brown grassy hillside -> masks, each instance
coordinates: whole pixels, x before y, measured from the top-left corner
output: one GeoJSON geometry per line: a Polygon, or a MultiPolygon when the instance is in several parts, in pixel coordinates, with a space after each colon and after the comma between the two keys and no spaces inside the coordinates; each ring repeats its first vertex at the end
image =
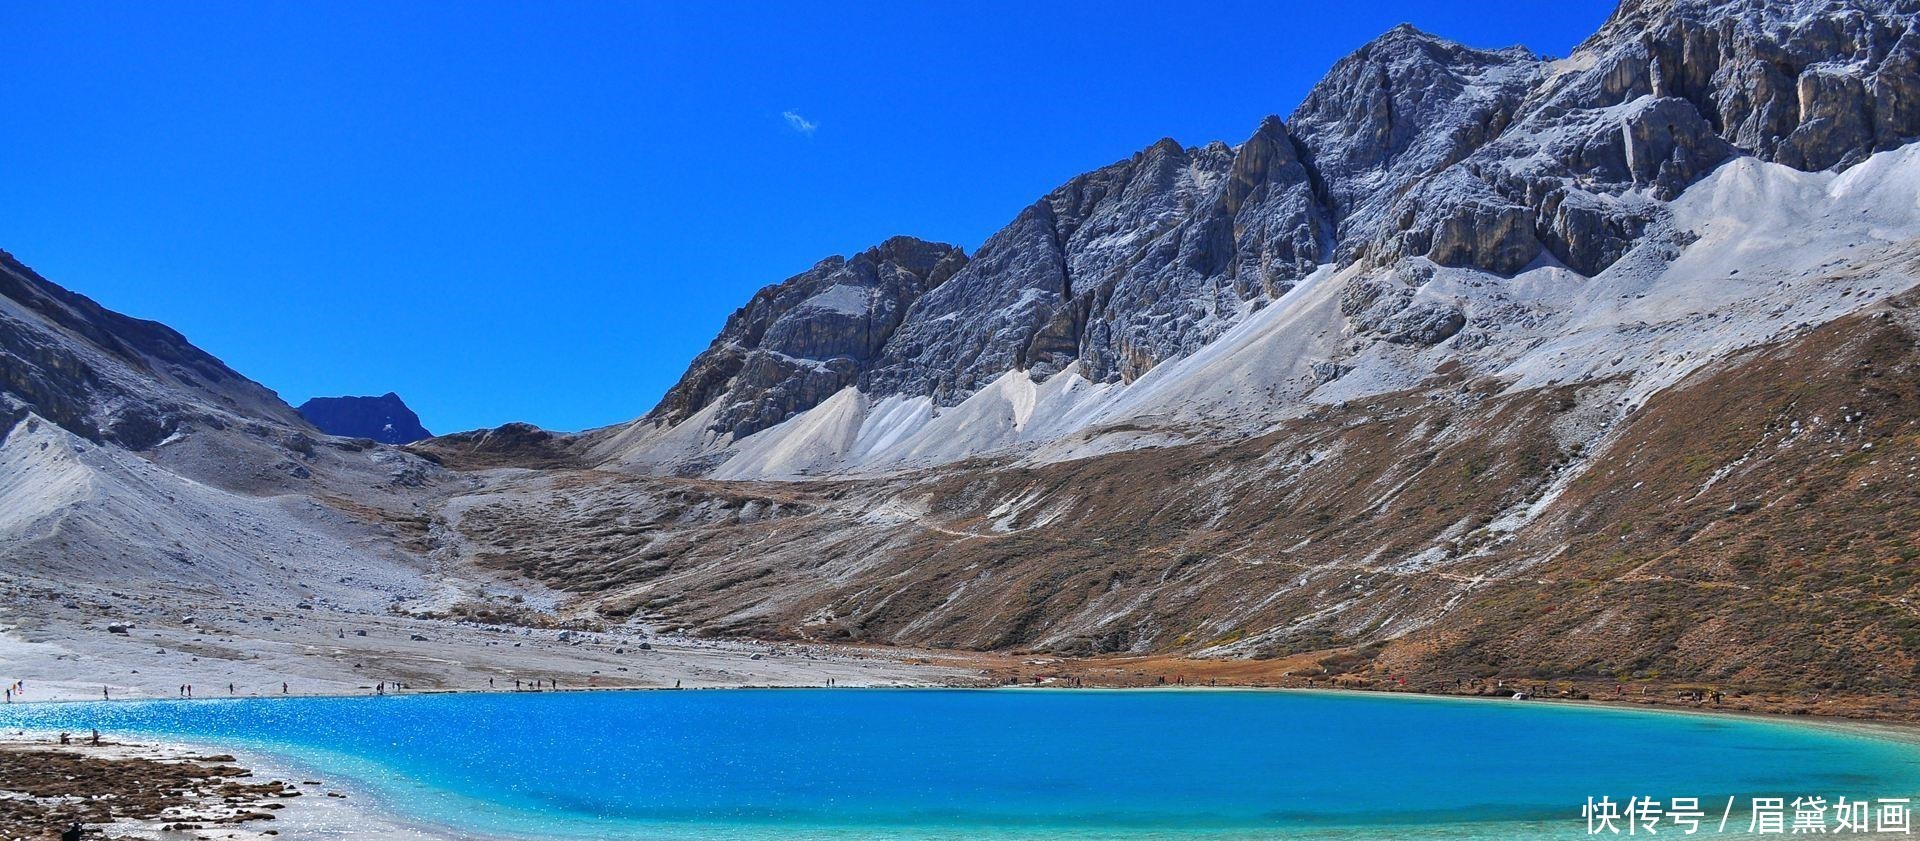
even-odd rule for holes
{"type": "Polygon", "coordinates": [[[977,462],[892,480],[768,483],[646,478],[587,471],[529,474],[467,499],[437,525],[475,559],[577,592],[582,605],[605,615],[712,633],[910,644],[959,649],[1285,659],[1314,671],[1442,689],[1465,679],[1649,681],[1816,692],[1891,693],[1912,682],[1920,653],[1920,609],[1913,602],[1920,542],[1920,374],[1914,312],[1897,303],[1713,365],[1635,408],[1618,382],[1606,381],[1504,394],[1500,383],[1447,376],[1416,390],[1319,410],[1249,440],[1141,450],[1037,467],[977,462]]]}

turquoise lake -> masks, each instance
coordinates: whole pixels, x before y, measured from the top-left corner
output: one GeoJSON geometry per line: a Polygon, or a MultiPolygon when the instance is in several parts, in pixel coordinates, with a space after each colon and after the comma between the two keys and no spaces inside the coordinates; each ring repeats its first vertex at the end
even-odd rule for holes
{"type": "Polygon", "coordinates": [[[804,689],[454,695],[12,705],[0,708],[0,728],[101,729],[115,736],[173,737],[260,751],[345,784],[411,821],[473,835],[571,839],[857,838],[1402,838],[1588,837],[1580,809],[1590,797],[1698,797],[1712,832],[1730,795],[1740,799],[1726,834],[1747,829],[1744,805],[1753,796],[1878,798],[1920,795],[1920,750],[1908,742],[1849,731],[1743,718],[1649,713],[1539,703],[1271,691],[929,690],[808,690],[804,689]]]}

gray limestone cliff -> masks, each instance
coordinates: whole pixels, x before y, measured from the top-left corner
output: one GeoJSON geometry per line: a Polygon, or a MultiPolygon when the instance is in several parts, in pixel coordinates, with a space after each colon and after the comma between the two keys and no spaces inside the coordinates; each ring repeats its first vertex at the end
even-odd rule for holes
{"type": "Polygon", "coordinates": [[[1588,276],[1605,269],[1663,219],[1663,203],[1726,159],[1746,154],[1805,170],[1844,168],[1920,135],[1915,54],[1920,38],[1914,30],[1917,4],[1903,0],[1768,2],[1761,0],[1630,0],[1569,58],[1552,64],[1503,132],[1472,154],[1435,174],[1394,202],[1389,232],[1362,247],[1381,263],[1410,255],[1509,275],[1544,255],[1588,276]]]}
{"type": "Polygon", "coordinates": [[[730,316],[723,330],[646,418],[655,423],[676,424],[711,406],[706,428],[716,433],[743,437],[777,423],[824,400],[862,374],[896,330],[913,302],[941,285],[968,261],[959,248],[898,236],[851,258],[831,257],[800,274],[759,291],[749,303],[730,316]]]}
{"type": "Polygon", "coordinates": [[[1559,265],[1592,277],[1644,242],[1683,245],[1688,233],[1671,228],[1665,202],[1726,160],[1747,155],[1805,170],[1844,168],[1920,136],[1920,0],[1626,0],[1600,30],[1564,59],[1549,60],[1520,47],[1482,51],[1400,25],[1339,61],[1286,120],[1270,116],[1242,143],[1188,147],[1164,138],[1126,159],[1075,177],[1024,209],[967,261],[937,250],[830,261],[760,294],[734,317],[648,419],[671,425],[709,408],[708,428],[740,437],[781,422],[851,384],[874,397],[904,393],[952,406],[1011,370],[1039,380],[1069,369],[1094,382],[1127,382],[1207,344],[1251,311],[1285,294],[1320,266],[1392,267],[1399,280],[1358,283],[1341,307],[1356,334],[1411,346],[1444,342],[1467,327],[1467,315],[1440,302],[1410,303],[1426,262],[1510,275],[1535,265],[1559,265]],[[820,304],[829,288],[853,290],[841,304],[820,304]]]}
{"type": "Polygon", "coordinates": [[[165,325],[119,314],[47,280],[5,252],[0,252],[0,435],[29,413],[37,414],[79,436],[136,450],[151,448],[188,423],[217,427],[259,419],[299,431],[312,429],[273,392],[239,374],[165,325]]]}

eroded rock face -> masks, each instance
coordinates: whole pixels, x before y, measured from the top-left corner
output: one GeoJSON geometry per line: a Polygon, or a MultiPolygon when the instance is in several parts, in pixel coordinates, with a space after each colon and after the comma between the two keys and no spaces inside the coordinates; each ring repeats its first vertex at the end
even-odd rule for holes
{"type": "Polygon", "coordinates": [[[810,408],[857,379],[891,337],[913,302],[943,283],[968,262],[960,248],[898,236],[852,258],[832,257],[781,283],[762,289],[749,304],[732,314],[721,333],[647,417],[657,422],[675,424],[718,402],[707,428],[718,434],[744,437],[810,408]]]}
{"type": "Polygon", "coordinates": [[[1274,119],[1237,152],[1221,143],[1190,149],[1165,139],[1128,159],[1073,179],[1028,209],[983,245],[973,262],[943,288],[919,301],[862,386],[872,392],[926,394],[945,404],[957,402],[1008,370],[1024,370],[1038,380],[1076,365],[1092,380],[1110,380],[1133,375],[1218,333],[1207,322],[1226,323],[1243,302],[1303,275],[1318,260],[1322,235],[1307,175],[1283,126],[1274,119]]]}
{"type": "Polygon", "coordinates": [[[1341,62],[1287,123],[1270,116],[1243,144],[1184,148],[1166,139],[1123,161],[1073,179],[1032,207],[982,247],[974,262],[951,283],[918,303],[878,365],[861,379],[870,394],[925,394],[942,404],[956,403],[1009,370],[1023,370],[1037,380],[1069,368],[1095,382],[1131,381],[1164,361],[1191,353],[1217,337],[1252,306],[1285,294],[1300,279],[1386,226],[1388,201],[1413,181],[1462,157],[1498,133],[1540,72],[1540,61],[1525,50],[1479,51],[1400,26],[1341,62]]]}
{"type": "MultiPolygon", "coordinates": [[[[1807,170],[1844,167],[1920,136],[1920,0],[1629,0],[1566,60],[1547,60],[1521,47],[1480,51],[1401,25],[1338,62],[1286,121],[1268,117],[1244,143],[1189,147],[1164,139],[1126,159],[1076,177],[1025,209],[946,282],[924,284],[925,294],[890,295],[864,333],[821,318],[785,322],[761,348],[754,324],[778,320],[790,305],[770,289],[739,315],[652,417],[671,422],[722,401],[711,428],[739,435],[772,425],[852,382],[873,398],[904,393],[952,406],[1012,370],[1039,380],[1069,369],[1094,382],[1126,382],[1196,350],[1324,264],[1399,271],[1414,264],[1472,268],[1503,275],[1556,263],[1591,277],[1648,242],[1670,257],[1689,235],[1672,227],[1666,203],[1723,162],[1746,154],[1807,170]]],[[[1458,309],[1405,302],[1349,325],[1357,335],[1415,346],[1445,340],[1468,326],[1458,309]]]]}
{"type": "Polygon", "coordinates": [[[1574,270],[1591,275],[1608,267],[1664,216],[1663,203],[1729,157],[1747,154],[1809,171],[1847,166],[1915,138],[1916,3],[1900,0],[1769,2],[1762,0],[1631,0],[1569,58],[1552,64],[1498,137],[1396,200],[1393,230],[1359,248],[1381,263],[1421,254],[1441,263],[1512,274],[1543,249],[1574,270]]]}
{"type": "Polygon", "coordinates": [[[863,376],[862,387],[877,392],[964,396],[988,382],[981,374],[1019,368],[1043,368],[1072,357],[1060,348],[1036,341],[1045,325],[1065,316],[1060,307],[1070,294],[1070,283],[1057,240],[1059,224],[1052,201],[1043,201],[1022,211],[1013,223],[987,240],[962,272],[916,303],[907,322],[888,340],[876,365],[863,376]]]}
{"type": "MultiPolygon", "coordinates": [[[[1416,299],[1416,284],[1423,284],[1430,273],[1409,265],[1405,271],[1384,273],[1357,280],[1344,289],[1340,302],[1341,312],[1355,335],[1368,336],[1399,345],[1429,346],[1445,341],[1461,331],[1467,320],[1460,308],[1448,302],[1416,299]]],[[[1316,379],[1327,382],[1345,373],[1334,363],[1324,363],[1315,369],[1316,379]]]]}
{"type": "Polygon", "coordinates": [[[168,327],[106,310],[90,299],[49,282],[5,252],[0,252],[0,435],[31,411],[84,438],[139,450],[151,448],[188,423],[220,428],[237,417],[264,418],[302,430],[309,427],[269,390],[233,371],[168,327]]]}
{"type": "Polygon", "coordinates": [[[1124,253],[1108,248],[1103,255],[1086,236],[1076,239],[1070,261],[1089,277],[1111,279],[1094,287],[1086,328],[1079,337],[1079,373],[1093,381],[1133,380],[1164,360],[1188,354],[1214,339],[1241,315],[1247,302],[1279,296],[1331,255],[1332,223],[1316,195],[1297,141],[1278,118],[1268,117],[1252,137],[1233,150],[1218,143],[1187,152],[1188,165],[1195,173],[1196,194],[1187,196],[1179,223],[1163,234],[1153,236],[1160,220],[1115,208],[1123,218],[1147,219],[1152,225],[1128,226],[1151,239],[1124,253]]]}
{"type": "Polygon", "coordinates": [[[1338,222],[1343,262],[1358,245],[1371,241],[1393,225],[1390,210],[1394,200],[1412,184],[1459,161],[1503,132],[1524,100],[1545,73],[1545,62],[1521,47],[1492,51],[1477,50],[1424,33],[1404,23],[1339,61],[1310,92],[1288,121],[1308,152],[1315,176],[1323,185],[1329,212],[1338,222]]]}

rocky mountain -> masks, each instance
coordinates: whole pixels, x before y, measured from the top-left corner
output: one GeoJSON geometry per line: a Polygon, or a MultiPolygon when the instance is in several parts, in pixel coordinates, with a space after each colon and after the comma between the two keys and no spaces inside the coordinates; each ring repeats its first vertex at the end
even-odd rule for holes
{"type": "Polygon", "coordinates": [[[790,417],[859,379],[893,336],[911,305],[937,288],[968,262],[964,253],[955,247],[899,236],[851,258],[829,257],[803,273],[763,289],[728,319],[721,332],[645,420],[672,426],[710,409],[699,422],[709,432],[742,438],[790,417]]]}
{"type": "Polygon", "coordinates": [[[675,412],[579,437],[579,458],[624,478],[584,483],[525,473],[468,497],[450,528],[479,563],[573,588],[606,616],[730,633],[993,649],[1279,658],[1338,675],[1671,677],[1886,691],[1920,660],[1920,638],[1901,609],[1850,611],[1843,604],[1901,605],[1918,594],[1904,571],[1920,537],[1900,522],[1920,418],[1905,395],[1919,329],[1909,314],[1920,275],[1918,8],[1908,1],[1630,1],[1567,58],[1472,48],[1401,26],[1345,57],[1286,119],[1269,118],[1239,145],[1156,142],[1130,158],[1076,177],[1023,210],[947,280],[912,299],[890,335],[826,388],[771,400],[727,386],[680,394],[675,412]],[[756,431],[690,425],[720,406],[761,419],[756,431]],[[1823,576],[1847,581],[1835,600],[1802,599],[1823,576]]]}
{"type": "Polygon", "coordinates": [[[271,392],[187,342],[179,333],[159,323],[129,318],[49,282],[10,255],[0,251],[0,428],[8,428],[32,412],[83,438],[135,450],[148,450],[190,424],[222,425],[244,419],[259,419],[303,430],[307,425],[271,392]]]}
{"type": "MultiPolygon", "coordinates": [[[[1286,121],[1271,116],[1243,143],[1186,147],[1164,138],[1126,160],[1074,178],[1030,206],[937,284],[910,284],[883,297],[879,326],[846,345],[801,342],[792,353],[749,352],[758,326],[780,319],[775,341],[846,333],[840,309],[792,304],[839,267],[834,261],[762,293],[737,315],[658,409],[633,427],[602,433],[590,442],[597,458],[656,471],[771,476],[946,460],[1036,444],[1170,414],[1193,416],[1191,401],[1126,400],[1153,370],[1195,356],[1272,304],[1299,311],[1311,292],[1295,292],[1318,271],[1340,271],[1337,326],[1297,349],[1306,380],[1336,380],[1376,344],[1469,353],[1520,322],[1512,301],[1480,300],[1523,288],[1525,272],[1594,278],[1633,254],[1633,273],[1655,272],[1698,234],[1674,223],[1671,201],[1729,160],[1748,158],[1806,171],[1840,171],[1920,135],[1920,41],[1913,3],[1674,1],[1625,3],[1600,31],[1564,59],[1548,60],[1521,48],[1480,51],[1401,25],[1341,60],[1286,121]],[[1013,429],[937,453],[900,451],[950,412],[991,415],[1013,429]],[[1481,271],[1493,295],[1438,294],[1432,282],[1444,268],[1481,271]],[[769,465],[754,460],[782,424],[812,437],[769,465]],[[1025,413],[1016,406],[1056,390],[1074,394],[1055,412],[1025,413]],[[1038,416],[1046,434],[1026,433],[1038,416]]],[[[1352,389],[1280,377],[1247,384],[1287,406],[1352,389]]],[[[1216,423],[1284,413],[1242,399],[1199,414],[1216,423]]],[[[1402,369],[1392,380],[1402,385],[1426,374],[1402,369]]]]}
{"type": "Polygon", "coordinates": [[[165,325],[124,316],[49,281],[11,256],[0,253],[0,558],[0,583],[35,581],[68,588],[84,583],[233,595],[243,591],[275,601],[299,601],[299,587],[315,567],[358,568],[367,574],[413,563],[392,541],[387,523],[417,517],[426,491],[444,478],[431,463],[409,453],[326,437],[268,389],[239,374],[165,325]]]}
{"type": "Polygon", "coordinates": [[[191,559],[205,541],[242,582],[264,582],[327,549],[298,579],[348,582],[358,563],[422,591],[509,585],[542,593],[552,617],[694,633],[1027,652],[1262,659],[1362,683],[1391,674],[1442,688],[1467,677],[1710,683],[1900,699],[1920,660],[1913,487],[1920,464],[1920,100],[1920,8],[1908,0],[1630,0],[1568,57],[1473,48],[1400,26],[1343,58],[1287,118],[1266,118],[1240,144],[1156,142],[1126,159],[1076,176],[1024,208],[975,252],[905,237],[819,264],[753,295],[652,411],[631,423],[571,436],[516,424],[391,447],[322,435],[276,399],[158,326],[110,314],[10,263],[0,337],[12,431],[0,448],[0,536],[55,570],[82,557],[123,577],[164,575],[149,557],[191,559]],[[143,526],[146,511],[188,512],[143,526]]]}
{"type": "Polygon", "coordinates": [[[433,436],[422,426],[416,414],[393,391],[380,396],[318,397],[310,399],[298,407],[299,414],[316,427],[329,435],[368,439],[387,444],[407,444],[433,436]]]}
{"type": "MultiPolygon", "coordinates": [[[[1906,517],[1920,452],[1920,403],[1911,395],[1920,361],[1920,144],[1875,155],[1845,172],[1806,173],[1751,157],[1726,163],[1666,208],[1692,238],[1677,256],[1624,264],[1589,278],[1555,266],[1522,273],[1527,289],[1486,292],[1509,278],[1472,269],[1436,267],[1426,284],[1517,322],[1470,349],[1374,343],[1316,391],[1364,377],[1364,385],[1262,414],[1254,433],[1163,414],[1161,426],[1104,432],[1099,446],[1050,444],[907,470],[753,478],[657,477],[637,473],[516,471],[463,499],[448,528],[477,563],[572,589],[604,616],[709,632],[1003,650],[1324,659],[1333,672],[1385,670],[1444,683],[1466,676],[1699,679],[1885,691],[1920,662],[1920,642],[1905,611],[1849,609],[1920,597],[1906,571],[1920,537],[1906,517]],[[1845,581],[1831,598],[1800,598],[1823,580],[1845,581]],[[1871,642],[1871,655],[1833,641],[1834,633],[1871,642]]],[[[1348,342],[1340,283],[1365,276],[1353,269],[1310,278],[1308,314],[1270,304],[1188,359],[1171,362],[1131,386],[1173,403],[1244,387],[1297,353],[1302,330],[1348,342]]],[[[954,409],[935,421],[944,441],[989,418],[954,409]]],[[[735,459],[768,458],[750,437],[735,459]]],[[[1246,406],[1281,404],[1264,388],[1246,406]]]]}
{"type": "Polygon", "coordinates": [[[1410,190],[1387,211],[1393,222],[1366,249],[1377,262],[1421,254],[1442,265],[1469,265],[1500,274],[1515,273],[1543,255],[1589,276],[1609,266],[1650,232],[1666,232],[1661,204],[1730,156],[1749,155],[1808,171],[1843,168],[1911,140],[1920,130],[1920,75],[1915,74],[1920,35],[1912,31],[1917,6],[1910,2],[1830,3],[1717,0],[1713,2],[1628,2],[1566,61],[1555,63],[1518,104],[1507,126],[1410,190]]]}

